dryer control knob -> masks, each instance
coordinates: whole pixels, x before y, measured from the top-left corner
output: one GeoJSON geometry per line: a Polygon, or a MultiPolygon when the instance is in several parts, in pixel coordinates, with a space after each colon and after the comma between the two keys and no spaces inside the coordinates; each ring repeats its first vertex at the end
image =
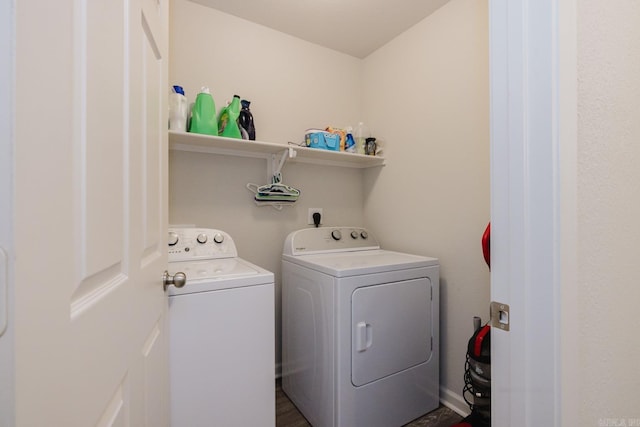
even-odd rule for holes
{"type": "Polygon", "coordinates": [[[368,233],[366,231],[362,231],[360,234],[363,239],[367,239],[368,237],[368,233]]]}
{"type": "Polygon", "coordinates": [[[168,237],[168,244],[169,246],[173,246],[177,244],[179,240],[179,237],[177,233],[175,232],[169,232],[168,237]]]}
{"type": "Polygon", "coordinates": [[[202,233],[198,235],[196,240],[197,240],[198,243],[203,244],[207,242],[208,238],[208,237],[206,234],[202,233]]]}
{"type": "Polygon", "coordinates": [[[357,239],[359,236],[358,232],[356,231],[352,231],[351,234],[350,234],[353,239],[357,239]]]}
{"type": "Polygon", "coordinates": [[[216,233],[213,238],[214,242],[219,244],[223,242],[224,240],[224,236],[220,233],[216,233]]]}
{"type": "Polygon", "coordinates": [[[334,240],[339,241],[342,237],[341,232],[338,230],[334,230],[331,232],[331,236],[334,240]]]}

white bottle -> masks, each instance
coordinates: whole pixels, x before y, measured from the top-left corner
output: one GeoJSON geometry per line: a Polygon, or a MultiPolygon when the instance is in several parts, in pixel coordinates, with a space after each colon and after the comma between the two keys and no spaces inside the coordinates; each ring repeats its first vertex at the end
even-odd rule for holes
{"type": "Polygon", "coordinates": [[[188,101],[181,86],[172,86],[172,92],[169,96],[169,129],[171,130],[185,132],[187,131],[187,124],[189,109],[188,101]]]}
{"type": "Polygon", "coordinates": [[[365,142],[366,138],[370,136],[367,128],[363,122],[359,122],[358,126],[357,126],[355,131],[356,153],[365,155],[365,142]]]}

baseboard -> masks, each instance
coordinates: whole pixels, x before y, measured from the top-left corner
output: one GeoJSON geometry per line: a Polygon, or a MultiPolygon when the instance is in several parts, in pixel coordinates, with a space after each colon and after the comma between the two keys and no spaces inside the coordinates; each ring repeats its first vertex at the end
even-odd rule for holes
{"type": "Polygon", "coordinates": [[[443,387],[440,387],[440,402],[445,406],[452,410],[463,417],[467,417],[470,413],[470,408],[461,395],[443,387]]]}

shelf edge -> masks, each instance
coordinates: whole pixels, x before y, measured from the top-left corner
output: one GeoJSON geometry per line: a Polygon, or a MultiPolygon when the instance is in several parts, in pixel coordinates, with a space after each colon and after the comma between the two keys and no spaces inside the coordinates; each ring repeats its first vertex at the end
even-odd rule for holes
{"type": "Polygon", "coordinates": [[[366,156],[356,154],[315,149],[311,148],[288,144],[279,144],[261,141],[250,141],[206,135],[169,131],[169,150],[186,151],[256,158],[268,158],[289,148],[293,148],[296,152],[296,156],[287,160],[295,162],[318,164],[333,166],[359,168],[367,168],[384,166],[386,160],[382,157],[366,156]]]}

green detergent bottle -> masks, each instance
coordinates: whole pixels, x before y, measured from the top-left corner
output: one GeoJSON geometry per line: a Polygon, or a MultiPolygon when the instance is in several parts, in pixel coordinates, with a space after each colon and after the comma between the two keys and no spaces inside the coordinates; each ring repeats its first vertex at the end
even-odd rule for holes
{"type": "Polygon", "coordinates": [[[219,135],[225,137],[241,139],[242,137],[237,121],[240,113],[240,96],[234,95],[232,102],[227,106],[221,110],[220,117],[218,123],[218,129],[219,135]]]}
{"type": "Polygon", "coordinates": [[[192,111],[189,132],[211,135],[218,135],[218,128],[216,118],[215,104],[208,87],[202,87],[196,98],[192,111]]]}

